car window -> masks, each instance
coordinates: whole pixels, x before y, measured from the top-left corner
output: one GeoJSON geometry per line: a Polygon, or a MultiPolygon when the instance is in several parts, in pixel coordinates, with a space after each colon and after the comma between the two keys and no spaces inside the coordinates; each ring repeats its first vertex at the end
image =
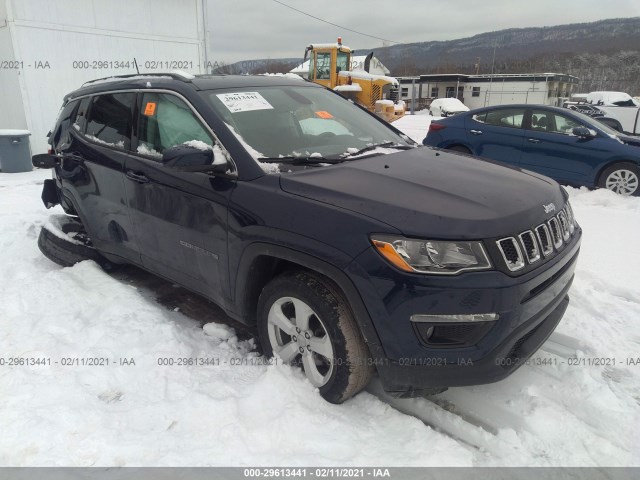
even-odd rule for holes
{"type": "Polygon", "coordinates": [[[493,110],[474,115],[472,118],[477,122],[490,125],[521,129],[524,117],[524,109],[499,109],[497,110],[493,110]]]}
{"type": "Polygon", "coordinates": [[[551,111],[541,110],[533,110],[531,118],[531,129],[551,133],[557,133],[571,135],[573,128],[585,126],[575,119],[551,111]]]}
{"type": "Polygon", "coordinates": [[[321,155],[325,157],[336,158],[371,145],[389,142],[407,145],[406,141],[397,133],[368,113],[363,111],[344,98],[322,88],[302,86],[273,86],[269,87],[252,87],[250,91],[237,89],[226,91],[215,90],[203,94],[216,112],[241,140],[247,150],[254,158],[265,157],[321,155]]]}
{"type": "Polygon", "coordinates": [[[51,137],[51,144],[55,149],[63,148],[63,146],[69,142],[69,129],[71,126],[76,113],[76,111],[80,102],[77,100],[71,101],[64,106],[59,116],[58,123],[51,137]]]}
{"type": "Polygon", "coordinates": [[[175,95],[159,93],[145,93],[142,98],[141,106],[138,121],[138,141],[137,152],[159,158],[166,149],[192,141],[203,142],[208,145],[213,145],[213,139],[188,105],[175,95]]]}
{"type": "Polygon", "coordinates": [[[107,94],[94,96],[88,113],[86,132],[86,137],[98,143],[114,147],[125,148],[129,148],[129,138],[131,130],[131,126],[132,108],[135,97],[135,93],[122,93],[118,94],[107,94]]]}
{"type": "Polygon", "coordinates": [[[81,99],[79,107],[74,120],[73,126],[78,132],[83,133],[86,131],[87,121],[87,114],[92,100],[91,96],[81,99]]]}

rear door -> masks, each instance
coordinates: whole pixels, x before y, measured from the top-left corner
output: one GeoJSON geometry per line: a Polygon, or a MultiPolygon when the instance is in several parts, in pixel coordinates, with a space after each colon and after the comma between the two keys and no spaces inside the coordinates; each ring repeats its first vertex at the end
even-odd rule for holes
{"type": "Polygon", "coordinates": [[[95,246],[103,252],[110,253],[135,262],[139,262],[132,226],[126,203],[123,172],[131,137],[133,108],[136,94],[131,92],[100,94],[82,99],[73,123],[58,139],[54,138],[56,150],[63,154],[60,172],[64,195],[73,200],[73,204],[90,235],[95,246]]]}
{"type": "Polygon", "coordinates": [[[593,176],[594,168],[608,158],[609,142],[599,135],[593,138],[581,138],[572,134],[573,128],[581,126],[588,127],[588,125],[582,125],[575,117],[558,113],[550,109],[532,108],[531,117],[526,129],[521,162],[522,167],[544,174],[562,182],[573,183],[581,183],[588,182],[593,176]]]}
{"type": "Polygon", "coordinates": [[[191,142],[204,148],[210,148],[216,143],[208,128],[185,99],[174,94],[161,92],[139,93],[135,145],[136,152],[127,159],[125,170],[125,181],[128,204],[135,227],[143,265],[150,270],[192,289],[214,300],[221,301],[228,296],[227,245],[227,203],[236,181],[226,178],[214,177],[201,173],[179,172],[162,164],[162,153],[173,146],[191,142]]]}
{"type": "Polygon", "coordinates": [[[478,156],[502,162],[511,165],[519,165],[524,136],[524,131],[522,127],[524,122],[525,108],[497,108],[490,110],[485,110],[476,114],[466,116],[465,125],[467,140],[472,147],[473,153],[478,156]]]}

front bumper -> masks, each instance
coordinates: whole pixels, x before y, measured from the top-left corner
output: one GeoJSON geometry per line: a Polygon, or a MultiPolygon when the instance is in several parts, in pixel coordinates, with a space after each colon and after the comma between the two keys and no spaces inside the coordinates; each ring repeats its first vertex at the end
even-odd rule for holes
{"type": "Polygon", "coordinates": [[[500,380],[511,374],[544,343],[561,319],[568,305],[568,292],[572,283],[580,245],[581,231],[554,260],[516,279],[497,271],[469,273],[449,278],[436,278],[395,272],[389,277],[390,270],[375,252],[365,253],[350,268],[350,272],[365,301],[384,350],[384,358],[376,358],[376,366],[385,391],[412,395],[442,387],[484,384],[500,380]],[[460,314],[497,312],[500,317],[474,345],[436,347],[423,343],[416,331],[415,324],[409,320],[412,314],[460,314]],[[376,273],[365,276],[363,271],[376,273]]]}

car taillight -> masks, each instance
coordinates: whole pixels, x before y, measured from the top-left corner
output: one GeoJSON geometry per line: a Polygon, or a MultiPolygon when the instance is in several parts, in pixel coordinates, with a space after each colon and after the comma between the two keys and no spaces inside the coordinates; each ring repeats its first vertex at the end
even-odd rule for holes
{"type": "Polygon", "coordinates": [[[446,128],[446,126],[438,123],[432,122],[431,121],[429,128],[429,132],[435,132],[446,128]]]}

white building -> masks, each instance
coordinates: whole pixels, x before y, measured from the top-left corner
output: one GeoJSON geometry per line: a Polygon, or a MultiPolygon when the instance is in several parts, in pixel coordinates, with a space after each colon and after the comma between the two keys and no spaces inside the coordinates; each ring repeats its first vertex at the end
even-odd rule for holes
{"type": "Polygon", "coordinates": [[[31,141],[33,154],[47,152],[46,134],[52,127],[65,95],[89,80],[114,75],[136,73],[135,58],[140,72],[163,72],[179,69],[195,73],[206,71],[206,53],[203,0],[54,0],[0,0],[0,111],[0,128],[27,129],[32,132],[31,141]]]}
{"type": "MultiPolygon", "coordinates": [[[[386,76],[390,74],[390,71],[384,66],[380,60],[373,56],[370,62],[369,73],[376,75],[381,75],[386,76]]],[[[364,71],[364,65],[366,56],[351,56],[351,66],[350,70],[355,71],[364,71]]],[[[289,72],[294,73],[304,77],[308,77],[310,60],[309,59],[289,72]]]]}
{"type": "Polygon", "coordinates": [[[554,105],[561,105],[569,97],[579,81],[577,77],[569,75],[556,73],[534,73],[530,74],[505,74],[483,75],[448,74],[433,74],[399,78],[402,90],[402,98],[410,103],[413,87],[416,104],[424,104],[426,99],[456,97],[471,109],[487,106],[516,103],[554,105]]]}

